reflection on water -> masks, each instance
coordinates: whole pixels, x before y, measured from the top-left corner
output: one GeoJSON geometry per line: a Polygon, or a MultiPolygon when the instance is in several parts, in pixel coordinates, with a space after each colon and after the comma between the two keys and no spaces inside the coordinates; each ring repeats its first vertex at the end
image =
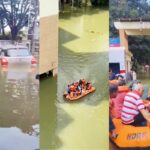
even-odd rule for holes
{"type": "MultiPolygon", "coordinates": [[[[137,79],[139,80],[144,84],[149,86],[150,88],[150,74],[148,73],[140,73],[139,75],[138,73],[137,79]]],[[[129,148],[131,149],[127,148],[120,148],[116,147],[113,143],[110,142],[110,150],[150,150],[150,146],[149,148],[129,148]]]]}
{"type": "Polygon", "coordinates": [[[54,149],[57,147],[59,147],[60,143],[58,136],[56,134],[56,103],[55,105],[56,99],[56,91],[57,93],[56,86],[56,79],[51,77],[46,77],[48,78],[42,78],[40,81],[40,149],[43,150],[49,150],[54,149]]]}
{"type": "Polygon", "coordinates": [[[38,88],[39,82],[35,78],[35,73],[31,72],[31,69],[29,72],[26,70],[20,69],[19,65],[17,70],[17,67],[13,70],[5,68],[0,68],[0,104],[1,102],[0,109],[0,149],[5,150],[34,150],[38,148],[39,148],[39,130],[38,105],[38,88]]]}

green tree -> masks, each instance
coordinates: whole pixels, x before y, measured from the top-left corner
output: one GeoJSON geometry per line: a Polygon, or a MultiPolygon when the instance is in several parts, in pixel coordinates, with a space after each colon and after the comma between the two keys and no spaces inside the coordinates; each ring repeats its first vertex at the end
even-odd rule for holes
{"type": "Polygon", "coordinates": [[[2,33],[2,36],[5,37],[5,28],[7,25],[6,19],[4,17],[5,14],[3,10],[1,8],[0,10],[0,29],[2,33]]]}
{"type": "MultiPolygon", "coordinates": [[[[29,16],[32,17],[38,17],[36,16],[30,16],[31,11],[32,12],[34,12],[37,10],[33,8],[37,5],[34,5],[34,0],[0,0],[0,8],[3,12],[4,13],[3,18],[4,19],[5,19],[11,31],[11,34],[12,40],[16,40],[18,34],[20,30],[24,27],[28,25],[29,17],[29,16]]],[[[34,14],[36,13],[31,13],[34,14]]]]}
{"type": "MultiPolygon", "coordinates": [[[[110,14],[110,37],[118,37],[118,31],[115,29],[114,24],[115,21],[121,18],[149,18],[150,14],[150,2],[146,0],[145,1],[141,0],[110,0],[110,6],[109,4],[110,14]]],[[[143,65],[144,64],[150,64],[150,36],[129,36],[129,51],[130,49],[133,54],[134,58],[135,63],[134,61],[133,67],[136,69],[137,64],[143,65]]]]}

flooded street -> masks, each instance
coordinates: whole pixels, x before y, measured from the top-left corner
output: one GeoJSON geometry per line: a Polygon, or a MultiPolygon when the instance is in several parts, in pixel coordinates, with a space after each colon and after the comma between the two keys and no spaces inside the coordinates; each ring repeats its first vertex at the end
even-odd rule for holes
{"type": "Polygon", "coordinates": [[[0,149],[3,150],[37,150],[39,147],[39,114],[38,116],[39,108],[39,100],[38,95],[39,87],[39,82],[36,78],[35,80],[36,71],[35,73],[36,68],[30,68],[29,70],[24,66],[17,66],[17,65],[13,68],[9,68],[5,67],[5,68],[0,67],[0,104],[1,102],[0,109],[0,149]]]}
{"type": "Polygon", "coordinates": [[[90,8],[86,9],[80,9],[72,12],[66,11],[62,14],[60,14],[59,27],[59,65],[57,83],[58,88],[57,91],[57,98],[53,93],[56,86],[56,79],[52,78],[48,78],[41,80],[41,107],[41,114],[43,118],[41,122],[42,123],[41,128],[41,149],[79,150],[84,149],[103,150],[108,149],[108,119],[105,118],[108,116],[108,92],[106,83],[107,83],[108,78],[106,75],[108,71],[108,65],[107,67],[108,57],[108,11],[104,9],[90,8]],[[67,84],[79,80],[81,77],[92,83],[96,87],[96,91],[83,98],[78,101],[71,103],[68,102],[63,99],[63,93],[67,84]],[[46,140],[43,139],[45,134],[46,140]]]}
{"type": "Polygon", "coordinates": [[[150,88],[150,73],[142,73],[138,75],[138,79],[144,84],[148,85],[150,88]]]}
{"type": "Polygon", "coordinates": [[[108,144],[107,141],[107,132],[108,122],[105,118],[108,114],[108,108],[107,87],[107,76],[106,76],[108,68],[107,67],[108,55],[107,51],[108,41],[108,34],[107,32],[108,28],[107,24],[108,20],[108,14],[107,10],[102,10],[94,8],[87,8],[73,12],[69,15],[67,12],[60,16],[59,29],[59,66],[58,85],[57,108],[57,134],[62,144],[59,149],[91,149],[95,150],[100,149],[107,149],[108,144]],[[65,101],[62,96],[62,92],[63,93],[68,84],[69,84],[83,78],[92,83],[96,88],[95,92],[85,97],[78,101],[70,103],[65,101]]]}

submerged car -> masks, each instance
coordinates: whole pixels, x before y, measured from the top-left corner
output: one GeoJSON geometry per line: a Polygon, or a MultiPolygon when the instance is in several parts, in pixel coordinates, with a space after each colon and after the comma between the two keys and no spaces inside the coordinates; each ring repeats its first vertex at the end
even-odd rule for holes
{"type": "Polygon", "coordinates": [[[3,66],[11,65],[16,64],[25,64],[36,65],[37,63],[36,59],[34,58],[28,48],[24,47],[14,47],[12,48],[2,49],[0,53],[0,64],[3,66]]]}

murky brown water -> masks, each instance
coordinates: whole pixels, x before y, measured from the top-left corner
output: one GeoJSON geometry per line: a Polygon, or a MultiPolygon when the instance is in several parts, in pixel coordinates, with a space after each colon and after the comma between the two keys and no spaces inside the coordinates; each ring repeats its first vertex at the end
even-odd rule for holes
{"type": "Polygon", "coordinates": [[[36,68],[28,68],[20,66],[13,68],[4,68],[0,67],[0,136],[0,149],[3,150],[34,150],[39,148],[39,117],[38,113],[39,109],[39,98],[38,94],[39,88],[39,82],[36,78],[35,80],[36,71],[35,73],[36,68]]]}

